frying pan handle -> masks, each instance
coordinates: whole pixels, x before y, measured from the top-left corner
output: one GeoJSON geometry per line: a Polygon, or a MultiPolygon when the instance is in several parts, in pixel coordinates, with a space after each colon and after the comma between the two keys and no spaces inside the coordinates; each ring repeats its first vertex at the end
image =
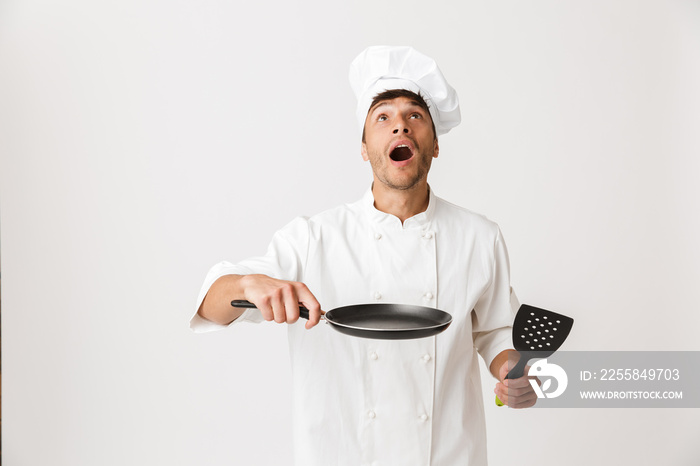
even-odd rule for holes
{"type": "MultiPolygon", "coordinates": [[[[255,309],[257,308],[255,304],[249,301],[245,300],[231,300],[231,306],[239,308],[246,308],[255,309]]],[[[307,320],[309,319],[309,310],[303,306],[299,305],[299,316],[307,320]]]]}

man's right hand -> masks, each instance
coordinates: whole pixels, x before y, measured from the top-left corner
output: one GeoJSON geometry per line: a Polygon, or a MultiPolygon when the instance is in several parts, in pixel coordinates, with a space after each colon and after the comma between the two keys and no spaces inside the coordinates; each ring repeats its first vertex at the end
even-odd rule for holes
{"type": "Polygon", "coordinates": [[[309,319],[305,326],[309,329],[319,323],[321,314],[320,304],[304,283],[287,281],[275,279],[265,275],[246,275],[241,277],[241,284],[245,291],[245,299],[255,304],[266,321],[274,321],[278,323],[295,323],[299,318],[299,307],[300,303],[309,310],[309,319]]]}
{"type": "Polygon", "coordinates": [[[224,325],[230,323],[242,314],[243,309],[235,308],[230,305],[231,301],[237,299],[245,299],[255,304],[266,321],[294,323],[299,319],[299,305],[301,304],[309,310],[309,319],[305,326],[308,330],[318,324],[322,313],[320,305],[315,297],[303,283],[275,279],[265,275],[257,274],[253,275],[225,275],[216,280],[209,290],[198,312],[204,318],[224,325]]]}

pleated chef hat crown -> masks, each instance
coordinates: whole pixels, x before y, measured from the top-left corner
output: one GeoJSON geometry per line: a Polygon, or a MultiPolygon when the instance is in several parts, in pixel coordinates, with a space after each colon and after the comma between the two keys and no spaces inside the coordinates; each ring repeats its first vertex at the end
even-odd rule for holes
{"type": "Polygon", "coordinates": [[[350,66],[349,77],[351,86],[358,100],[356,115],[360,129],[362,130],[372,101],[376,95],[387,90],[403,89],[422,94],[427,103],[438,136],[444,134],[460,123],[461,118],[457,93],[447,82],[434,60],[407,46],[370,46],[355,58],[350,66]]]}

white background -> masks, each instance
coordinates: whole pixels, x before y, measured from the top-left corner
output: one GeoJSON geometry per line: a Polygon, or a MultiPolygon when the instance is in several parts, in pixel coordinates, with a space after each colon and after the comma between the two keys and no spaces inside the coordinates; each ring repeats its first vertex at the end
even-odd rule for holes
{"type": "MultiPolygon", "coordinates": [[[[461,97],[463,124],[444,137],[429,182],[440,197],[484,214],[501,225],[510,250],[513,282],[521,301],[574,316],[577,322],[564,350],[700,350],[697,294],[700,272],[700,2],[687,0],[446,1],[378,0],[353,2],[310,1],[138,0],[5,0],[0,5],[0,198],[2,262],[2,453],[6,465],[291,465],[289,370],[285,328],[274,324],[246,325],[214,334],[194,335],[187,326],[207,268],[222,259],[235,261],[263,252],[274,231],[292,219],[359,198],[371,182],[370,167],[361,160],[353,97],[346,78],[350,61],[366,46],[376,44],[410,45],[435,58],[461,97]]],[[[689,466],[700,463],[700,409],[497,410],[492,402],[493,381],[485,373],[484,382],[491,465],[667,464],[689,466]]]]}

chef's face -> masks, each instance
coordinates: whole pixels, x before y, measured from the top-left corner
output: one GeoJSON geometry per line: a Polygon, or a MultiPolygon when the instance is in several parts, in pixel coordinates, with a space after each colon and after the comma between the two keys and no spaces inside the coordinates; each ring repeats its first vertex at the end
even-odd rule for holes
{"type": "Polygon", "coordinates": [[[393,99],[376,102],[370,109],[365,122],[364,135],[361,152],[364,160],[370,162],[374,174],[375,182],[379,182],[392,189],[405,190],[413,188],[426,179],[433,158],[438,156],[439,149],[430,114],[416,100],[409,97],[398,97],[393,99]]]}

